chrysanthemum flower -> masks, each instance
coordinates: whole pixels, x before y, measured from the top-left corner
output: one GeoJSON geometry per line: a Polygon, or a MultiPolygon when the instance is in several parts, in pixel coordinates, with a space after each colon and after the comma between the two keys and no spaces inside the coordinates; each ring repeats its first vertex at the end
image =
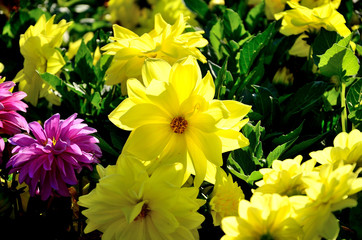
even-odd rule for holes
{"type": "MultiPolygon", "coordinates": [[[[28,123],[24,117],[20,115],[17,111],[26,112],[27,104],[21,101],[26,95],[26,93],[19,91],[12,94],[12,89],[16,84],[10,81],[1,82],[1,80],[5,80],[3,77],[0,81],[0,134],[13,135],[21,132],[22,130],[29,131],[28,123]]],[[[0,164],[1,162],[1,156],[5,146],[4,140],[0,137],[0,164]]]]}
{"type": "Polygon", "coordinates": [[[272,168],[264,168],[259,170],[263,175],[263,180],[256,182],[256,185],[260,187],[254,191],[264,193],[277,193],[281,195],[292,196],[294,195],[305,194],[305,188],[308,186],[303,182],[302,177],[309,174],[313,171],[316,161],[314,160],[309,160],[301,164],[302,156],[299,155],[293,159],[287,159],[282,161],[278,160],[274,160],[272,164],[272,168]]]}
{"type": "Polygon", "coordinates": [[[219,226],[221,222],[221,219],[227,216],[237,216],[238,212],[239,202],[244,198],[244,194],[242,190],[235,181],[234,183],[231,175],[226,176],[228,175],[219,167],[216,176],[216,180],[213,191],[210,196],[211,198],[210,202],[211,214],[213,218],[213,223],[215,226],[219,226]]]}
{"type": "Polygon", "coordinates": [[[96,230],[103,232],[102,239],[109,240],[158,239],[198,239],[198,234],[197,229],[205,218],[197,212],[200,206],[204,204],[203,200],[197,199],[198,189],[193,187],[189,188],[181,188],[181,181],[183,177],[183,173],[181,164],[164,165],[159,168],[150,176],[141,162],[133,159],[123,159],[123,161],[118,161],[116,166],[108,166],[103,172],[102,177],[94,190],[87,195],[79,197],[78,205],[88,208],[82,212],[88,218],[85,230],[86,233],[96,230]]]}
{"type": "Polygon", "coordinates": [[[246,200],[241,200],[239,206],[239,216],[226,217],[222,219],[221,226],[226,235],[221,238],[221,240],[234,240],[265,239],[282,240],[289,239],[287,240],[299,239],[302,233],[300,225],[293,219],[293,209],[288,197],[284,196],[283,197],[277,194],[264,194],[256,193],[251,197],[250,202],[246,200]]]}
{"type": "Polygon", "coordinates": [[[357,200],[348,197],[362,190],[362,178],[358,178],[359,170],[357,173],[353,173],[354,165],[344,165],[334,170],[333,165],[329,164],[325,164],[320,167],[319,172],[315,172],[303,177],[303,181],[306,183],[307,187],[305,191],[308,196],[291,197],[296,199],[297,204],[293,205],[296,207],[296,220],[302,225],[305,234],[304,239],[319,239],[323,238],[328,239],[336,239],[339,232],[339,226],[338,221],[332,212],[344,209],[345,208],[357,206],[357,200]]]}
{"type": "Polygon", "coordinates": [[[106,84],[111,85],[121,83],[122,94],[126,95],[127,89],[126,80],[130,78],[141,78],[141,69],[146,58],[156,58],[163,59],[171,64],[180,59],[190,55],[195,57],[201,61],[206,63],[206,59],[197,48],[204,47],[208,43],[202,36],[203,31],[183,33],[186,27],[187,18],[180,15],[175,24],[171,25],[165,22],[160,14],[155,15],[155,26],[153,30],[140,36],[127,29],[117,25],[113,25],[114,37],[110,39],[115,41],[106,45],[101,50],[106,51],[104,54],[114,55],[112,62],[106,73],[106,84]]]}
{"type": "Polygon", "coordinates": [[[334,165],[334,167],[338,167],[341,163],[344,164],[352,164],[357,163],[358,166],[362,166],[362,133],[357,129],[353,129],[350,133],[342,132],[338,134],[334,140],[334,147],[328,147],[322,150],[311,152],[310,155],[311,157],[321,164],[329,163],[334,165]]]}
{"type": "Polygon", "coordinates": [[[159,156],[166,161],[181,161],[191,174],[196,174],[195,185],[200,185],[212,167],[214,172],[208,181],[215,182],[216,166],[222,166],[222,152],[230,151],[248,145],[249,141],[239,131],[248,120],[241,120],[249,112],[250,107],[239,102],[230,100],[213,100],[215,88],[210,72],[202,79],[200,69],[195,58],[190,56],[176,63],[171,67],[167,62],[160,60],[147,60],[143,69],[143,80],[146,88],[137,80],[128,80],[128,88],[129,98],[124,101],[109,115],[109,119],[120,128],[132,131],[123,149],[123,153],[129,153],[145,161],[155,161],[159,156]]]}
{"type": "Polygon", "coordinates": [[[24,58],[24,68],[20,71],[19,71],[14,80],[15,82],[19,82],[19,90],[26,92],[28,96],[24,99],[36,107],[38,99],[44,97],[51,103],[56,105],[60,105],[60,99],[55,90],[47,83],[40,78],[39,73],[47,72],[53,74],[58,74],[65,63],[61,53],[56,48],[60,47],[63,35],[71,23],[72,22],[66,23],[66,20],[62,20],[57,24],[53,24],[55,15],[47,21],[46,20],[45,15],[42,15],[34,26],[30,26],[25,33],[21,35],[19,43],[20,47],[20,51],[24,58]]]}
{"type": "Polygon", "coordinates": [[[29,127],[35,138],[25,134],[18,134],[8,140],[10,143],[17,146],[12,150],[13,155],[7,164],[7,167],[12,167],[9,173],[19,172],[19,182],[26,182],[29,186],[29,192],[33,197],[38,190],[42,200],[46,200],[50,195],[53,195],[52,189],[58,194],[64,196],[69,196],[67,184],[72,185],[76,184],[77,180],[75,170],[80,172],[83,167],[92,168],[92,164],[96,163],[101,155],[101,151],[97,144],[99,139],[89,135],[97,131],[86,125],[82,119],[77,118],[77,113],[64,120],[60,120],[60,115],[56,114],[44,122],[44,130],[38,122],[33,122],[29,123],[29,127]]]}

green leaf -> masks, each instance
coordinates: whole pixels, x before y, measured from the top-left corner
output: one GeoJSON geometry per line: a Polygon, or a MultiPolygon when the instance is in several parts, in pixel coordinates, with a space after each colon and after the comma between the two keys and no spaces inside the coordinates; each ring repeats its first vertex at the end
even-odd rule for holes
{"type": "Polygon", "coordinates": [[[75,72],[78,73],[82,80],[87,82],[91,82],[91,81],[96,79],[95,72],[94,74],[93,58],[91,54],[91,52],[88,48],[84,43],[84,41],[83,40],[75,56],[75,72]]]}
{"type": "Polygon", "coordinates": [[[315,81],[306,84],[297,91],[289,100],[289,102],[286,108],[285,113],[289,116],[305,110],[317,102],[323,95],[325,91],[329,88],[329,84],[321,81],[315,81]]]}
{"type": "Polygon", "coordinates": [[[260,21],[264,19],[263,17],[265,13],[264,14],[264,9],[265,5],[264,1],[262,1],[256,6],[251,9],[248,13],[245,19],[246,26],[249,31],[249,32],[253,32],[254,30],[257,26],[260,21]]]}
{"type": "Polygon", "coordinates": [[[248,183],[252,185],[253,183],[254,185],[254,182],[259,180],[263,178],[263,175],[258,171],[253,171],[250,175],[247,180],[248,183]]]}
{"type": "Polygon", "coordinates": [[[204,1],[200,0],[184,0],[184,2],[189,9],[194,12],[201,18],[204,19],[209,9],[207,4],[204,1]]]}
{"type": "Polygon", "coordinates": [[[212,47],[219,61],[222,57],[221,42],[223,38],[223,27],[220,21],[217,21],[212,27],[210,31],[210,35],[209,39],[212,47]]]}
{"type": "Polygon", "coordinates": [[[284,159],[292,157],[293,158],[303,151],[304,150],[313,145],[325,137],[329,132],[325,132],[325,133],[317,135],[317,136],[307,140],[301,142],[292,146],[289,150],[282,154],[282,158],[284,159]]]}
{"type": "Polygon", "coordinates": [[[92,97],[91,100],[91,104],[95,107],[97,108],[95,109],[100,109],[100,105],[102,101],[102,99],[99,92],[95,92],[92,97]]]}
{"type": "Polygon", "coordinates": [[[272,140],[273,143],[277,145],[280,145],[293,140],[296,140],[299,136],[302,130],[304,122],[302,122],[296,129],[285,135],[283,135],[272,140]]]}
{"type": "Polygon", "coordinates": [[[351,117],[354,117],[356,120],[361,121],[362,119],[360,115],[361,115],[362,107],[362,78],[358,78],[358,79],[350,88],[347,94],[346,100],[347,108],[351,115],[352,113],[351,117]]]}
{"type": "Polygon", "coordinates": [[[248,73],[254,61],[257,57],[262,49],[265,47],[276,32],[275,26],[275,22],[274,22],[269,25],[269,27],[262,33],[260,33],[242,45],[242,47],[240,53],[239,62],[240,74],[244,74],[248,73]]]}
{"type": "Polygon", "coordinates": [[[312,44],[313,54],[313,59],[316,65],[318,65],[321,58],[318,56],[323,54],[329,49],[333,46],[333,44],[338,42],[339,40],[343,39],[337,32],[333,31],[328,31],[321,27],[321,31],[320,31],[315,39],[312,44]]]}
{"type": "Polygon", "coordinates": [[[244,37],[242,36],[247,33],[241,20],[238,14],[231,9],[226,9],[223,16],[224,22],[224,32],[228,39],[233,39],[237,41],[244,37]]]}
{"type": "Polygon", "coordinates": [[[106,152],[109,153],[115,157],[118,157],[119,155],[119,153],[113,149],[111,145],[106,142],[99,134],[95,134],[97,138],[99,141],[99,143],[98,144],[101,149],[106,152]]]}
{"type": "Polygon", "coordinates": [[[319,55],[320,59],[318,66],[322,74],[328,77],[331,77],[336,75],[342,79],[345,76],[352,76],[357,74],[360,66],[359,65],[358,59],[350,48],[345,47],[335,43],[335,44],[322,55],[319,55]]]}
{"type": "Polygon", "coordinates": [[[297,138],[295,138],[281,145],[277,146],[274,150],[269,153],[266,159],[267,165],[269,167],[271,167],[273,161],[279,159],[279,158],[290,146],[297,138]]]}

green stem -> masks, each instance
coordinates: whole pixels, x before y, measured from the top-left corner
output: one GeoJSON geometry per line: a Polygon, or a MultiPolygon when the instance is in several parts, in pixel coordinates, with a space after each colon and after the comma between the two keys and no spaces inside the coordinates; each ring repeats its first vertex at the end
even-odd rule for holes
{"type": "Polygon", "coordinates": [[[346,83],[342,82],[341,85],[341,106],[343,109],[341,116],[342,130],[343,132],[347,132],[347,117],[346,100],[346,95],[345,97],[346,91],[346,83]]]}

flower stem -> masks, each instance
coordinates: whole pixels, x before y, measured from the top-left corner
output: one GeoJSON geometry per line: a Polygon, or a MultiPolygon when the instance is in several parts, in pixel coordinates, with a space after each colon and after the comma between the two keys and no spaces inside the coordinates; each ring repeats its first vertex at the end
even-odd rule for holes
{"type": "Polygon", "coordinates": [[[341,85],[341,106],[343,109],[342,114],[341,112],[341,117],[342,131],[345,132],[347,131],[347,115],[346,102],[346,98],[345,94],[346,90],[346,83],[342,82],[341,85]]]}

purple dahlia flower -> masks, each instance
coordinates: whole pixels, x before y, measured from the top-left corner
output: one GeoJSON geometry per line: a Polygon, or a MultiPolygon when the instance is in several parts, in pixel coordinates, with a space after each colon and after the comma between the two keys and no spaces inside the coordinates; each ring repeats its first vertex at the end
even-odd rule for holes
{"type": "MultiPolygon", "coordinates": [[[[16,112],[19,111],[26,112],[27,104],[21,101],[27,94],[21,91],[13,93],[12,94],[11,90],[15,85],[15,83],[11,81],[6,81],[0,84],[0,134],[14,135],[21,132],[22,130],[29,131],[28,124],[25,118],[16,112]]],[[[3,149],[4,151],[5,145],[4,140],[0,136],[0,164],[1,160],[3,149]]]]}
{"type": "Polygon", "coordinates": [[[98,139],[90,135],[97,131],[84,123],[82,119],[77,118],[77,113],[64,120],[60,120],[60,115],[56,114],[44,122],[44,130],[38,122],[33,122],[29,123],[29,128],[35,138],[25,134],[17,134],[8,140],[12,144],[17,146],[12,150],[13,155],[7,164],[7,167],[12,166],[11,173],[19,171],[19,182],[26,182],[29,186],[29,191],[32,197],[39,191],[42,200],[46,200],[51,195],[56,193],[62,196],[69,196],[68,185],[73,185],[77,184],[77,180],[75,170],[79,173],[84,166],[92,170],[92,164],[97,163],[102,154],[98,144],[98,139]]]}

